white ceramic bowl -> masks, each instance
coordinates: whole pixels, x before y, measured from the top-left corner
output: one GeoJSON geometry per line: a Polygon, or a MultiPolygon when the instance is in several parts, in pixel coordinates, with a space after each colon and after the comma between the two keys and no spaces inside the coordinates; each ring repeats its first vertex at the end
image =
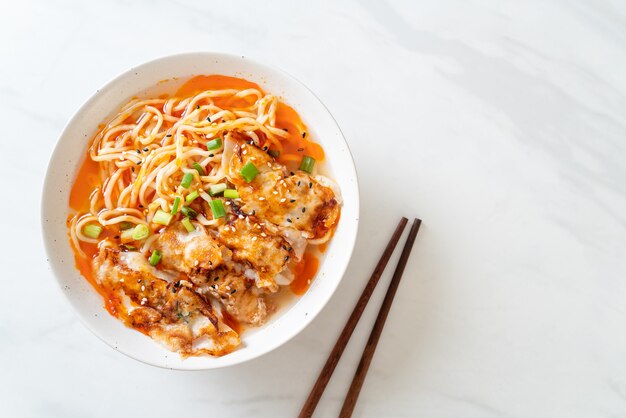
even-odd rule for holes
{"type": "MultiPolygon", "coordinates": [[[[298,81],[281,71],[240,56],[204,52],[183,54],[161,58],[133,68],[119,76],[99,90],[81,107],[67,125],[59,139],[47,170],[42,199],[42,221],[43,235],[50,265],[63,292],[82,320],[93,333],[116,350],[145,363],[167,368],[193,370],[217,368],[237,364],[262,355],[282,345],[306,327],[328,302],[342,278],[352,253],[357,234],[359,214],[359,195],[354,163],[342,133],[330,113],[315,95],[298,81]],[[280,96],[297,110],[314,138],[323,146],[326,154],[326,166],[330,175],[340,186],[344,202],[340,221],[315,279],[307,292],[290,307],[280,312],[265,326],[247,331],[243,334],[241,347],[231,354],[217,358],[205,356],[182,359],[145,335],[126,327],[104,309],[102,299],[75,268],[74,256],[69,244],[66,222],[69,212],[68,202],[70,189],[77,170],[86,153],[89,141],[97,131],[98,125],[117,112],[129,98],[155,91],[154,86],[164,79],[183,79],[200,74],[220,74],[241,77],[256,82],[267,91],[280,96]]],[[[172,85],[162,84],[157,89],[172,90],[172,85]]]]}

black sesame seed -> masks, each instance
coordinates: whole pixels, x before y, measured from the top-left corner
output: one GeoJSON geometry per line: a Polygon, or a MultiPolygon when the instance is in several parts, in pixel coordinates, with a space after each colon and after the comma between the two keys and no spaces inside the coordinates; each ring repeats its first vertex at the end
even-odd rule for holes
{"type": "Polygon", "coordinates": [[[143,149],[144,152],[148,152],[149,151],[149,147],[148,149],[147,147],[143,149]]]}
{"type": "Polygon", "coordinates": [[[214,281],[218,281],[219,279],[219,277],[215,277],[214,280],[214,281]]]}
{"type": "Polygon", "coordinates": [[[140,161],[135,164],[137,165],[141,165],[142,161],[140,161]]]}
{"type": "Polygon", "coordinates": [[[288,132],[289,132],[287,128],[283,128],[283,131],[288,132]]]}
{"type": "Polygon", "coordinates": [[[114,236],[114,239],[119,239],[120,237],[121,236],[118,235],[114,236]]]}
{"type": "Polygon", "coordinates": [[[166,137],[170,137],[173,135],[171,134],[166,134],[166,137]]]}
{"type": "Polygon", "coordinates": [[[252,210],[251,215],[255,215],[255,210],[252,210]]]}
{"type": "Polygon", "coordinates": [[[302,138],[305,138],[307,133],[305,132],[302,133],[302,138]]]}
{"type": "Polygon", "coordinates": [[[295,174],[292,170],[290,173],[291,176],[295,175],[295,174]]]}
{"type": "Polygon", "coordinates": [[[138,206],[139,208],[143,208],[145,207],[141,204],[139,204],[138,206]]]}
{"type": "Polygon", "coordinates": [[[213,157],[215,155],[213,154],[209,154],[209,157],[213,157]]]}
{"type": "Polygon", "coordinates": [[[199,109],[200,107],[201,106],[197,105],[196,109],[199,109]]]}
{"type": "Polygon", "coordinates": [[[138,148],[136,151],[137,154],[140,154],[141,152],[138,148]]]}
{"type": "Polygon", "coordinates": [[[288,221],[286,222],[292,223],[292,220],[289,218],[285,219],[288,221]]]}
{"type": "Polygon", "coordinates": [[[306,209],[304,206],[302,209],[302,213],[305,213],[306,209]]]}
{"type": "Polygon", "coordinates": [[[309,188],[312,188],[312,182],[309,182],[309,188]]]}
{"type": "Polygon", "coordinates": [[[284,260],[285,264],[289,259],[291,257],[287,256],[286,256],[284,260]]]}
{"type": "Polygon", "coordinates": [[[302,181],[298,181],[297,184],[297,186],[300,186],[301,182],[302,181]]]}
{"type": "Polygon", "coordinates": [[[269,150],[268,149],[268,146],[264,146],[263,149],[265,151],[269,150]]]}
{"type": "Polygon", "coordinates": [[[210,122],[211,122],[211,121],[210,117],[207,117],[207,121],[210,122]]]}
{"type": "Polygon", "coordinates": [[[131,167],[132,172],[135,172],[135,167],[131,167]]]}
{"type": "Polygon", "coordinates": [[[282,245],[282,248],[285,250],[287,250],[287,247],[284,245],[282,245]]]}
{"type": "Polygon", "coordinates": [[[298,148],[298,152],[300,152],[304,151],[304,148],[298,148]]]}
{"type": "Polygon", "coordinates": [[[230,294],[234,294],[236,291],[236,289],[232,289],[230,292],[230,294]]]}
{"type": "Polygon", "coordinates": [[[290,199],[291,204],[292,203],[296,202],[296,200],[294,199],[290,199]]]}

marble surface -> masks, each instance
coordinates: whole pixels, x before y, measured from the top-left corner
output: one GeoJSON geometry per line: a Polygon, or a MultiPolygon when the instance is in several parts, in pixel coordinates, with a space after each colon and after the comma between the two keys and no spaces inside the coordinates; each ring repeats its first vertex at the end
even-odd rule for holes
{"type": "MultiPolygon", "coordinates": [[[[247,2],[153,1],[2,1],[0,9],[0,127],[0,185],[3,191],[0,295],[0,415],[4,417],[120,417],[153,416],[288,417],[296,414],[398,218],[404,215],[425,220],[355,412],[358,417],[626,417],[626,4],[622,1],[443,1],[247,2]],[[361,231],[348,273],[329,305],[300,336],[270,354],[240,366],[207,372],[174,372],[146,366],[115,352],[90,333],[76,318],[48,269],[39,230],[40,191],[48,158],[66,121],[97,88],[128,67],[162,55],[197,50],[232,52],[258,58],[291,72],[318,94],[338,120],[354,153],[362,189],[361,231]]],[[[318,408],[317,417],[336,416],[391,274],[386,272],[318,408]]]]}

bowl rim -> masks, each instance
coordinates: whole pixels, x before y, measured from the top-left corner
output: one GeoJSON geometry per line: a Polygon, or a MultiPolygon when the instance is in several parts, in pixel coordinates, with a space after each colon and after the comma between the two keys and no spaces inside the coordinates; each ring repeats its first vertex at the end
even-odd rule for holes
{"type": "MultiPolygon", "coordinates": [[[[46,261],[54,277],[58,290],[62,293],[80,321],[89,331],[110,347],[126,356],[143,363],[165,369],[191,371],[209,370],[232,366],[247,362],[269,353],[290,341],[312,323],[330,301],[344,277],[353,255],[358,237],[360,220],[360,189],[354,157],[343,132],[330,110],[312,90],[297,78],[281,69],[245,55],[208,51],[195,51],[160,56],[133,66],[126,70],[117,74],[94,92],[85,100],[66,123],[58,136],[47,165],[41,193],[40,216],[41,233],[45,249],[46,261]],[[329,291],[313,305],[315,309],[309,310],[308,319],[282,333],[284,336],[270,343],[262,350],[253,351],[250,355],[234,361],[215,364],[207,363],[197,367],[183,367],[171,366],[138,356],[115,345],[104,336],[97,327],[91,324],[70,295],[63,291],[63,287],[60,277],[64,273],[57,268],[52,260],[54,253],[52,249],[54,240],[46,233],[46,195],[50,189],[51,171],[54,164],[60,157],[61,140],[65,137],[72,126],[81,116],[104,92],[113,88],[117,83],[130,76],[139,69],[147,68],[164,61],[180,58],[192,58],[202,56],[217,59],[239,59],[294,82],[305,90],[323,109],[332,122],[345,146],[350,163],[348,168],[349,176],[354,183],[355,192],[354,211],[354,228],[353,235],[350,239],[347,255],[341,264],[334,268],[338,279],[334,281],[329,291]]],[[[259,333],[267,325],[258,328],[259,333]]],[[[71,163],[78,165],[82,160],[71,163]]],[[[173,356],[178,354],[172,351],[173,356]]]]}

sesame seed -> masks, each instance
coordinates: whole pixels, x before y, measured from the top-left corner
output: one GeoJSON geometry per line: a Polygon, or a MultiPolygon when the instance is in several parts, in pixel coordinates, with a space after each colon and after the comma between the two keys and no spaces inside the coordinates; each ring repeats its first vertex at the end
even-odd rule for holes
{"type": "Polygon", "coordinates": [[[252,238],[252,241],[256,241],[257,239],[256,235],[255,237],[254,235],[252,238]]]}
{"type": "Polygon", "coordinates": [[[291,204],[292,203],[296,202],[296,200],[294,199],[290,199],[291,204]]]}
{"type": "Polygon", "coordinates": [[[275,195],[279,194],[278,193],[278,192],[274,190],[272,193],[275,195]]]}
{"type": "Polygon", "coordinates": [[[248,154],[247,153],[247,150],[245,150],[241,153],[244,155],[248,154]]]}
{"type": "Polygon", "coordinates": [[[312,188],[312,184],[313,186],[312,182],[309,182],[309,188],[312,188]]]}
{"type": "Polygon", "coordinates": [[[285,219],[288,221],[286,222],[292,223],[292,220],[289,218],[285,219]]]}
{"type": "Polygon", "coordinates": [[[282,198],[281,200],[280,198],[280,203],[282,203],[286,201],[286,198],[282,198]]]}
{"type": "Polygon", "coordinates": [[[212,153],[208,155],[210,156],[208,157],[214,157],[214,154],[212,153]]]}
{"type": "Polygon", "coordinates": [[[302,209],[302,213],[305,213],[306,209],[304,206],[302,209]]]}
{"type": "Polygon", "coordinates": [[[267,237],[267,234],[264,232],[263,231],[260,235],[263,237],[267,237]]]}
{"type": "Polygon", "coordinates": [[[261,198],[260,196],[258,200],[262,201],[266,199],[265,198],[261,196],[261,198]]]}
{"type": "Polygon", "coordinates": [[[141,291],[145,291],[145,285],[142,285],[141,287],[141,291]]]}
{"type": "Polygon", "coordinates": [[[123,283],[125,281],[123,277],[122,279],[118,280],[123,283]]]}
{"type": "Polygon", "coordinates": [[[238,216],[239,219],[244,219],[244,216],[240,214],[238,216]]]}
{"type": "Polygon", "coordinates": [[[226,201],[225,203],[226,205],[230,205],[232,203],[230,201],[226,201]]]}
{"type": "Polygon", "coordinates": [[[236,289],[232,289],[230,292],[230,294],[234,294],[236,291],[236,289]]]}

